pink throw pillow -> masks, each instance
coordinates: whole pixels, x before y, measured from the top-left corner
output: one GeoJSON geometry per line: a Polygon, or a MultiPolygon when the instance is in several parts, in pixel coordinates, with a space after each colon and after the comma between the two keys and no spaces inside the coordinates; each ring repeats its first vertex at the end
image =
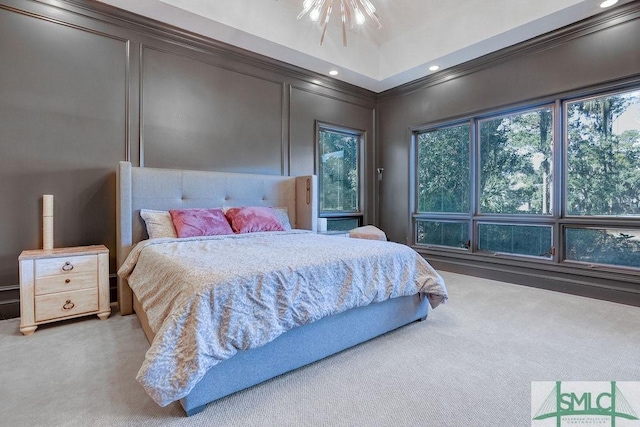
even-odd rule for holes
{"type": "Polygon", "coordinates": [[[230,208],[224,213],[231,224],[234,232],[239,233],[245,233],[265,231],[284,231],[284,227],[271,207],[241,207],[239,208],[230,208]]]}
{"type": "Polygon", "coordinates": [[[218,209],[201,209],[197,208],[193,209],[169,210],[178,238],[179,237],[209,236],[212,235],[223,235],[234,234],[222,210],[218,209]]]}

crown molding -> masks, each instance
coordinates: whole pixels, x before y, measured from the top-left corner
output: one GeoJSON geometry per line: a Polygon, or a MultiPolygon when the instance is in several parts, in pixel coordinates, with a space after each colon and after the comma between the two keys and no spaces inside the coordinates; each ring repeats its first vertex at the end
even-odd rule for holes
{"type": "Polygon", "coordinates": [[[640,1],[635,1],[564,27],[520,43],[480,57],[431,75],[407,83],[385,91],[378,94],[377,100],[382,101],[405,95],[480,71],[507,61],[515,56],[529,55],[558,46],[572,40],[640,18],[640,1]]]}
{"type": "MultiPolygon", "coordinates": [[[[640,18],[640,1],[632,2],[521,43],[511,46],[439,72],[378,93],[287,63],[271,58],[152,19],[94,0],[26,0],[32,3],[39,3],[131,30],[189,48],[231,59],[243,64],[256,67],[263,70],[277,73],[313,86],[338,92],[369,104],[405,95],[489,68],[516,56],[533,54],[590,34],[640,18]]],[[[17,3],[10,0],[2,3],[17,3]]]]}

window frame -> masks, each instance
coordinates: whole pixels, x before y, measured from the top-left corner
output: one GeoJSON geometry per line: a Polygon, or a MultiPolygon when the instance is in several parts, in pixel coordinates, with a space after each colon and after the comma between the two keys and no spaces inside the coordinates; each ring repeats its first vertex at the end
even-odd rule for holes
{"type": "Polygon", "coordinates": [[[516,257],[519,259],[526,259],[540,261],[552,261],[555,252],[554,239],[554,227],[552,224],[544,223],[523,221],[519,222],[486,220],[474,222],[474,231],[476,239],[474,243],[476,251],[480,254],[484,254],[494,256],[516,257]],[[551,247],[549,249],[549,256],[519,254],[511,252],[507,252],[484,250],[479,248],[480,242],[480,225],[512,226],[523,227],[546,227],[550,228],[551,247]]]}
{"type": "Polygon", "coordinates": [[[358,209],[355,211],[323,211],[318,202],[318,218],[327,218],[328,222],[332,220],[347,219],[357,219],[360,227],[364,222],[364,212],[366,212],[365,200],[364,196],[365,192],[365,151],[367,134],[366,130],[358,129],[316,120],[315,123],[315,142],[314,146],[315,156],[314,172],[318,177],[318,194],[321,195],[323,190],[322,182],[322,178],[320,174],[321,154],[320,146],[321,140],[320,133],[324,131],[332,132],[352,136],[358,138],[357,160],[358,176],[358,188],[357,193],[358,209]]]}
{"type": "MultiPolygon", "coordinates": [[[[567,208],[567,198],[562,196],[561,205],[561,216],[558,226],[557,233],[559,237],[558,244],[558,251],[562,264],[591,270],[596,269],[603,271],[623,272],[637,274],[639,268],[627,266],[595,263],[567,259],[565,246],[566,232],[568,228],[584,229],[597,228],[621,228],[640,229],[640,216],[631,216],[617,215],[613,216],[603,215],[583,215],[569,214],[567,208]]],[[[568,104],[613,96],[624,93],[640,91],[640,83],[628,85],[622,85],[618,87],[606,88],[563,98],[556,100],[562,109],[562,127],[561,131],[562,139],[561,163],[562,169],[562,182],[560,182],[562,195],[566,194],[568,190],[569,170],[568,172],[569,127],[564,125],[568,123],[568,104]]]]}
{"type": "Polygon", "coordinates": [[[423,127],[411,128],[411,148],[410,153],[411,157],[409,174],[412,178],[410,188],[412,196],[410,199],[410,221],[412,233],[412,243],[420,247],[427,248],[437,248],[440,250],[454,252],[473,252],[470,243],[474,241],[471,237],[473,232],[472,221],[474,214],[474,202],[475,184],[472,178],[475,174],[474,167],[474,147],[472,143],[475,135],[475,124],[473,118],[462,118],[455,121],[438,123],[423,127]],[[469,125],[469,178],[470,182],[469,193],[469,211],[465,213],[463,212],[418,212],[418,206],[419,193],[418,170],[419,166],[418,143],[419,134],[464,125],[469,125]],[[470,238],[465,247],[456,247],[422,243],[422,244],[417,243],[418,239],[418,228],[417,221],[424,220],[446,222],[458,222],[467,221],[469,222],[467,234],[470,238]]]}
{"type": "Polygon", "coordinates": [[[415,153],[414,167],[415,175],[415,188],[414,193],[415,201],[415,213],[421,215],[430,215],[463,216],[461,215],[467,216],[473,212],[472,195],[473,189],[471,185],[469,187],[469,193],[468,208],[467,212],[449,212],[427,211],[419,211],[419,192],[420,184],[418,181],[419,178],[417,173],[420,156],[418,155],[419,147],[419,135],[440,130],[449,129],[465,125],[469,126],[469,138],[468,142],[469,162],[469,178],[471,182],[472,170],[472,144],[473,124],[467,120],[449,124],[443,126],[435,127],[428,129],[413,132],[414,140],[413,144],[415,153]]]}
{"type": "Polygon", "coordinates": [[[413,222],[415,225],[415,232],[414,241],[416,245],[420,245],[422,247],[433,247],[448,250],[469,252],[471,242],[469,228],[468,224],[469,220],[465,218],[461,219],[457,218],[449,218],[443,219],[430,217],[430,218],[419,217],[415,216],[413,222]],[[440,245],[431,243],[418,243],[418,228],[419,230],[418,222],[422,222],[429,222],[450,223],[456,224],[463,223],[467,222],[467,234],[468,240],[463,246],[465,247],[444,245],[440,245]]]}
{"type": "MultiPolygon", "coordinates": [[[[568,98],[562,100],[562,113],[563,125],[568,123],[568,104],[604,98],[630,92],[640,92],[640,86],[621,89],[592,93],[585,96],[579,96],[568,98]]],[[[569,214],[567,210],[567,201],[564,197],[562,208],[562,214],[564,218],[571,219],[593,219],[607,221],[615,220],[630,221],[640,221],[640,215],[635,216],[627,215],[591,215],[569,214]]],[[[563,144],[563,148],[562,157],[564,162],[563,167],[564,179],[562,189],[562,194],[567,194],[569,182],[569,160],[568,156],[569,142],[569,130],[568,126],[563,126],[562,132],[563,144]]]]}
{"type": "Polygon", "coordinates": [[[410,194],[410,223],[413,239],[408,243],[418,250],[426,253],[463,259],[480,259],[501,258],[500,263],[524,267],[536,267],[549,271],[565,268],[593,272],[597,270],[601,274],[638,274],[639,268],[619,265],[588,263],[583,261],[567,260],[565,250],[566,229],[571,228],[615,228],[640,229],[640,216],[567,215],[568,161],[568,104],[593,99],[601,98],[640,90],[640,80],[625,83],[600,85],[586,90],[570,92],[527,103],[523,102],[514,107],[507,107],[484,113],[477,113],[427,125],[411,127],[410,194]],[[552,152],[552,215],[510,214],[479,213],[480,191],[480,121],[548,108],[551,108],[553,121],[552,132],[553,141],[552,152]],[[421,213],[417,211],[418,197],[418,172],[417,134],[460,124],[466,122],[472,125],[470,134],[471,210],[470,214],[434,213],[421,213]],[[478,249],[478,225],[482,223],[499,223],[509,225],[525,225],[552,226],[552,255],[548,258],[535,257],[514,254],[485,252],[478,249]],[[417,220],[442,221],[469,221],[471,245],[468,249],[417,243],[417,220]]]}
{"type": "Polygon", "coordinates": [[[556,130],[557,112],[555,103],[546,103],[528,107],[524,107],[513,110],[506,110],[483,116],[477,118],[475,122],[476,127],[475,134],[476,138],[471,142],[476,148],[476,157],[475,159],[477,171],[475,201],[477,202],[474,211],[477,216],[493,218],[498,217],[509,217],[539,219],[539,218],[550,219],[556,217],[559,209],[557,205],[554,197],[557,192],[554,188],[556,184],[556,165],[552,163],[555,158],[555,152],[558,141],[556,130]],[[532,214],[502,213],[482,212],[480,208],[481,202],[481,190],[479,184],[481,181],[482,165],[481,150],[481,126],[483,122],[524,114],[532,113],[544,110],[550,110],[553,122],[551,132],[551,151],[552,165],[551,176],[552,182],[551,186],[552,192],[550,199],[551,214],[532,214]]]}
{"type": "Polygon", "coordinates": [[[503,257],[517,259],[527,259],[543,263],[556,262],[558,255],[558,237],[555,232],[559,217],[557,184],[559,179],[556,165],[553,165],[551,173],[552,185],[551,206],[552,214],[520,214],[480,213],[480,182],[481,167],[480,126],[482,122],[508,116],[550,109],[553,121],[551,132],[552,137],[551,156],[554,161],[557,157],[558,143],[558,112],[557,103],[545,102],[516,108],[493,111],[488,113],[411,129],[411,166],[412,186],[411,211],[412,243],[416,248],[433,249],[445,252],[466,253],[484,257],[503,257]],[[420,134],[437,130],[458,126],[469,124],[469,180],[470,196],[468,213],[418,212],[418,138],[420,134]],[[550,257],[540,257],[499,252],[484,251],[479,249],[479,224],[486,223],[513,225],[551,226],[551,240],[550,257]],[[466,246],[461,248],[431,244],[418,243],[418,220],[449,222],[468,221],[468,232],[469,240],[466,246]]]}

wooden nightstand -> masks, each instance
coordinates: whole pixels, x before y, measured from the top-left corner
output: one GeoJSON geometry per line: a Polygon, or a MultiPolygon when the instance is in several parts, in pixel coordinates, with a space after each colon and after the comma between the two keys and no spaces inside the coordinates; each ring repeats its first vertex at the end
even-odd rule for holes
{"type": "Polygon", "coordinates": [[[110,314],[109,285],[108,271],[109,259],[109,250],[103,245],[67,248],[58,248],[50,250],[33,250],[23,251],[19,257],[20,281],[20,300],[21,316],[20,331],[25,335],[30,335],[37,329],[37,325],[96,313],[100,319],[105,320],[110,314]]]}

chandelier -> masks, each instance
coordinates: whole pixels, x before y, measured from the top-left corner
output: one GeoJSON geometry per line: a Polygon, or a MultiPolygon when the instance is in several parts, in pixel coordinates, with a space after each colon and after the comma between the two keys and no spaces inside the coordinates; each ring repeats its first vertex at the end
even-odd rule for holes
{"type": "Polygon", "coordinates": [[[354,22],[358,25],[363,25],[366,20],[365,14],[369,16],[378,27],[382,27],[375,8],[369,0],[304,0],[302,12],[298,15],[297,19],[300,19],[308,13],[311,21],[319,21],[323,28],[319,45],[323,45],[328,23],[330,19],[335,4],[339,3],[342,26],[342,33],[343,47],[347,46],[346,26],[353,30],[354,22]]]}

